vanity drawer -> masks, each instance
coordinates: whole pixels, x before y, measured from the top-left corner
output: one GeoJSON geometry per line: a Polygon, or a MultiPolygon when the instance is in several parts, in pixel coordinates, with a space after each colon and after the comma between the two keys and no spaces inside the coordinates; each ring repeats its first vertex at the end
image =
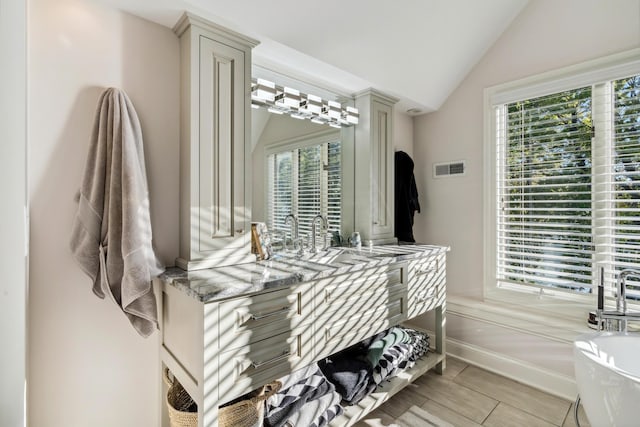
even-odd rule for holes
{"type": "Polygon", "coordinates": [[[221,302],[219,310],[219,345],[221,349],[237,348],[290,330],[300,325],[305,321],[311,321],[312,306],[312,286],[296,286],[291,288],[245,297],[237,298],[221,302]]]}
{"type": "Polygon", "coordinates": [[[312,340],[313,335],[311,328],[299,328],[299,329],[280,334],[233,350],[225,351],[219,354],[220,402],[226,402],[307,365],[313,362],[314,358],[312,340]]]}
{"type": "Polygon", "coordinates": [[[444,266],[445,262],[445,255],[438,255],[436,256],[430,256],[421,258],[414,260],[409,263],[409,283],[415,280],[419,280],[424,277],[430,277],[436,274],[436,272],[444,266]]]}
{"type": "Polygon", "coordinates": [[[383,303],[385,299],[390,300],[391,295],[405,292],[406,284],[406,269],[401,264],[400,265],[386,266],[381,269],[370,269],[347,275],[343,275],[318,281],[315,285],[315,308],[316,318],[329,317],[336,318],[351,314],[355,311],[363,311],[367,309],[368,303],[372,306],[379,303],[383,303]]]}
{"type": "Polygon", "coordinates": [[[369,309],[361,308],[350,310],[351,316],[345,316],[335,317],[333,323],[327,319],[317,324],[315,344],[317,349],[316,359],[325,357],[336,352],[403,321],[407,319],[407,302],[405,293],[394,294],[385,304],[379,301],[369,309]]]}
{"type": "Polygon", "coordinates": [[[411,262],[409,266],[408,278],[408,317],[411,318],[430,310],[443,303],[445,298],[446,266],[444,253],[443,255],[422,258],[411,262]]]}

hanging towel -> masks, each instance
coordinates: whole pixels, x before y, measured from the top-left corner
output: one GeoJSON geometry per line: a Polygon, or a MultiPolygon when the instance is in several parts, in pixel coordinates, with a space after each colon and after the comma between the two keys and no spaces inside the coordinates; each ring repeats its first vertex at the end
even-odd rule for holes
{"type": "Polygon", "coordinates": [[[74,257],[82,269],[93,280],[93,292],[102,299],[107,294],[121,308],[139,334],[147,338],[157,327],[157,308],[151,280],[163,271],[153,251],[149,209],[149,199],[144,161],[143,142],[140,124],[132,103],[124,92],[110,87],[100,96],[79,196],[77,213],[74,219],[70,246],[74,257]]]}
{"type": "Polygon", "coordinates": [[[420,206],[418,198],[418,193],[414,173],[414,162],[408,154],[402,151],[395,152],[395,234],[399,241],[408,242],[415,242],[413,233],[414,215],[415,211],[420,212],[420,206]]]}

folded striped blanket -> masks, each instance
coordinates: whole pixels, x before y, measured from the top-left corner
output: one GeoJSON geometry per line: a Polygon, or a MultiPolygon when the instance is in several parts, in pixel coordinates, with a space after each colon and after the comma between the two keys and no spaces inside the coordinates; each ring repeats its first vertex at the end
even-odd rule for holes
{"type": "Polygon", "coordinates": [[[324,376],[316,363],[302,369],[280,379],[283,384],[282,388],[275,394],[267,399],[265,409],[264,426],[269,427],[279,427],[286,426],[290,419],[294,423],[304,415],[305,427],[318,418],[331,406],[333,401],[330,397],[335,393],[335,387],[324,376]],[[317,404],[322,399],[322,405],[317,404]]]}
{"type": "Polygon", "coordinates": [[[333,391],[317,399],[309,401],[306,403],[287,420],[285,424],[286,427],[324,427],[334,418],[342,412],[342,409],[339,405],[341,397],[337,392],[333,391]]]}

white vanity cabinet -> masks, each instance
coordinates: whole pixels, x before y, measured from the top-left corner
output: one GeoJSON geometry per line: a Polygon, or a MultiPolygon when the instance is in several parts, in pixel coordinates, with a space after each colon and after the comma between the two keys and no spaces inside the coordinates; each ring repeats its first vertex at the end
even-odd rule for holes
{"type": "Polygon", "coordinates": [[[388,265],[380,268],[331,277],[317,281],[314,286],[314,306],[316,330],[315,337],[316,359],[321,359],[407,319],[407,289],[406,285],[407,267],[405,263],[388,265]]]}
{"type": "MultiPolygon", "coordinates": [[[[435,310],[438,321],[430,344],[436,348],[413,367],[390,381],[359,404],[345,409],[345,413],[332,422],[331,426],[346,426],[351,425],[429,369],[436,368],[440,373],[444,365],[445,283],[444,266],[445,248],[435,248],[419,257],[379,262],[374,261],[362,266],[352,266],[312,280],[283,287],[204,302],[194,296],[201,282],[189,289],[192,295],[167,280],[159,281],[162,315],[160,320],[162,333],[161,356],[163,364],[171,370],[198,404],[199,426],[217,426],[218,409],[220,405],[298,369],[339,351],[392,326],[400,324],[428,310],[435,310]]],[[[165,414],[163,427],[167,426],[165,414]]]]}
{"type": "Polygon", "coordinates": [[[181,123],[180,146],[180,252],[176,264],[185,271],[250,261],[250,188],[251,182],[250,165],[250,115],[251,49],[259,42],[192,15],[185,13],[173,30],[180,38],[181,60],[181,123]]]}
{"type": "Polygon", "coordinates": [[[446,270],[446,255],[443,253],[437,255],[418,258],[409,262],[407,290],[408,290],[408,317],[412,318],[417,316],[444,304],[445,294],[446,270]]]}
{"type": "Polygon", "coordinates": [[[361,233],[363,240],[371,240],[375,244],[383,244],[396,243],[394,233],[394,154],[392,137],[393,133],[393,106],[398,100],[371,89],[358,93],[355,97],[355,104],[360,114],[360,123],[355,129],[355,229],[361,233]]]}

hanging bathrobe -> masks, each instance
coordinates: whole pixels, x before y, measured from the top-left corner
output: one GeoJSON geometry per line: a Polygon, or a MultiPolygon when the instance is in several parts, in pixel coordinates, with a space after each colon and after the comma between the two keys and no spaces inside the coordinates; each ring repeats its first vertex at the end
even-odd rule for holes
{"type": "Polygon", "coordinates": [[[408,154],[402,151],[395,152],[395,236],[402,242],[415,242],[413,233],[414,215],[416,211],[420,213],[420,206],[418,198],[418,193],[414,173],[414,162],[408,154]]]}
{"type": "Polygon", "coordinates": [[[132,103],[123,91],[110,87],[99,98],[89,150],[79,195],[78,206],[72,229],[71,248],[73,255],[83,270],[93,280],[93,291],[100,299],[107,295],[120,307],[139,334],[147,338],[157,327],[157,308],[151,280],[163,271],[153,251],[149,207],[149,199],[144,159],[143,142],[140,124],[132,103]]]}

